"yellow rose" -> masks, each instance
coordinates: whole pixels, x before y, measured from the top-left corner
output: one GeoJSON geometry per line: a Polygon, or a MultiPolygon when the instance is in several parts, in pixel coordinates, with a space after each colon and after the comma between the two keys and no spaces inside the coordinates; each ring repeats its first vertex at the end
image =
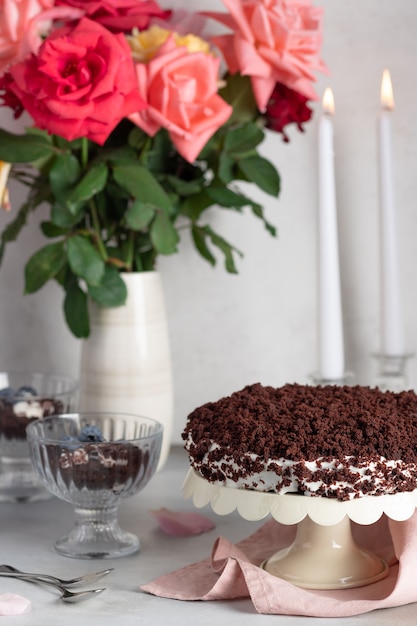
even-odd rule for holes
{"type": "Polygon", "coordinates": [[[156,53],[168,38],[171,32],[158,26],[154,25],[150,29],[143,31],[139,31],[137,28],[133,29],[131,36],[127,36],[127,40],[130,46],[132,53],[132,58],[137,62],[146,62],[153,58],[156,53]]]}
{"type": "Polygon", "coordinates": [[[207,54],[210,53],[210,45],[204,40],[194,35],[190,34],[182,36],[175,32],[153,25],[150,29],[143,31],[138,31],[138,29],[134,29],[131,36],[127,36],[127,40],[130,46],[132,53],[132,57],[135,62],[147,62],[152,59],[171,34],[173,35],[176,46],[186,47],[189,53],[202,52],[207,54]]]}
{"type": "Polygon", "coordinates": [[[181,37],[178,33],[174,33],[174,38],[177,45],[186,47],[190,53],[197,52],[202,52],[208,54],[210,53],[210,47],[209,43],[197,36],[190,34],[181,37]]]}
{"type": "Polygon", "coordinates": [[[8,211],[11,209],[8,190],[7,186],[7,182],[9,174],[11,168],[11,164],[0,160],[0,209],[8,211]]]}

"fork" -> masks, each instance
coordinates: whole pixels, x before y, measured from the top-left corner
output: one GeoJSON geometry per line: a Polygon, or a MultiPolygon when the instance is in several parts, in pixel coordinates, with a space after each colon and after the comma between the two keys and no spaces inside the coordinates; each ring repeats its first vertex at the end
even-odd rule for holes
{"type": "Polygon", "coordinates": [[[48,585],[58,589],[61,593],[60,599],[65,602],[76,603],[86,600],[95,595],[100,595],[106,588],[98,589],[92,589],[73,592],[60,584],[51,580],[43,579],[24,574],[12,572],[0,572],[0,577],[8,577],[17,579],[42,585],[48,585]]]}
{"type": "Polygon", "coordinates": [[[8,572],[28,576],[35,578],[40,581],[51,581],[69,588],[99,580],[112,572],[114,568],[107,569],[99,572],[94,572],[70,579],[63,579],[47,574],[24,572],[10,565],[2,564],[0,567],[0,572],[8,572]]]}

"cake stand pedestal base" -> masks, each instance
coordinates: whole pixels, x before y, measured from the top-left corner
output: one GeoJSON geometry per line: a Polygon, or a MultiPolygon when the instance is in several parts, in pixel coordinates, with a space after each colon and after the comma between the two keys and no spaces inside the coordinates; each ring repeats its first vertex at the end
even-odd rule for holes
{"type": "Polygon", "coordinates": [[[299,587],[310,589],[342,589],[364,586],[382,579],[387,576],[389,569],[386,563],[372,553],[356,545],[352,537],[350,519],[346,516],[342,521],[335,525],[329,526],[318,525],[308,517],[298,523],[296,536],[292,545],[278,552],[262,563],[261,567],[270,573],[285,580],[299,587]]]}
{"type": "Polygon", "coordinates": [[[353,539],[351,529],[351,521],[363,525],[373,524],[384,514],[391,519],[404,522],[413,515],[417,506],[417,491],[361,497],[348,501],[339,501],[334,498],[312,497],[295,494],[279,494],[258,492],[210,483],[190,468],[183,485],[184,498],[192,497],[194,506],[201,508],[209,504],[216,514],[227,515],[236,510],[247,521],[257,521],[271,515],[275,521],[287,525],[297,525],[295,540],[290,546],[274,554],[267,558],[261,566],[264,570],[297,586],[312,589],[343,589],[368,585],[386,577],[389,569],[386,563],[375,554],[357,545],[353,539]]]}

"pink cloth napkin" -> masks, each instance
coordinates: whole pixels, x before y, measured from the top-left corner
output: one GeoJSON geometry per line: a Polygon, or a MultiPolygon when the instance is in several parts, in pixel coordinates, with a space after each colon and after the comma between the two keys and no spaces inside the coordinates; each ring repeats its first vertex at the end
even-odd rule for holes
{"type": "Polygon", "coordinates": [[[357,544],[375,553],[385,560],[390,566],[389,574],[385,579],[366,586],[351,589],[318,591],[302,589],[272,575],[260,568],[260,563],[277,551],[291,544],[295,536],[296,526],[285,526],[273,520],[267,522],[252,535],[235,545],[221,537],[216,540],[211,557],[160,577],[140,588],[144,591],[162,597],[183,600],[223,600],[250,597],[258,613],[330,617],[352,616],[377,609],[397,606],[417,601],[417,512],[409,520],[401,522],[390,520],[384,516],[374,524],[365,526],[352,523],[352,533],[357,544]]]}
{"type": "Polygon", "coordinates": [[[5,616],[16,615],[25,613],[29,612],[31,606],[31,602],[27,599],[22,596],[10,593],[0,594],[0,616],[5,616]]]}

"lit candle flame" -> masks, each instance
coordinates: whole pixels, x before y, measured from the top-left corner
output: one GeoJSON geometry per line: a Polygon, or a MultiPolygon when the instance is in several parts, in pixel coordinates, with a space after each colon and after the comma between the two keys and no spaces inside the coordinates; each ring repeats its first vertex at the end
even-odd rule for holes
{"type": "Polygon", "coordinates": [[[394,110],[394,101],[392,85],[390,74],[389,70],[385,69],[383,73],[381,84],[381,104],[384,109],[390,111],[394,110]]]}
{"type": "Polygon", "coordinates": [[[334,98],[333,93],[330,87],[327,87],[324,92],[322,103],[323,107],[324,113],[328,115],[333,115],[335,108],[334,98]]]}

